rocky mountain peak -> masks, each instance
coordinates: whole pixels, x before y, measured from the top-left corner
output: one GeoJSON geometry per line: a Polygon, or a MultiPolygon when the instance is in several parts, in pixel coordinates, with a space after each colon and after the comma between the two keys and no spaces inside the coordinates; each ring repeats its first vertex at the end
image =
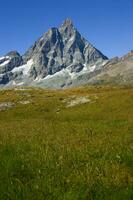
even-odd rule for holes
{"type": "Polygon", "coordinates": [[[62,27],[73,27],[73,21],[71,19],[67,18],[66,21],[65,19],[61,26],[62,27]]]}
{"type": "Polygon", "coordinates": [[[14,51],[8,53],[8,58],[0,58],[0,84],[10,83],[14,85],[14,83],[18,84],[29,85],[40,85],[51,87],[67,87],[67,85],[71,85],[74,79],[75,79],[82,74],[90,73],[90,72],[98,69],[107,62],[108,58],[101,53],[101,52],[91,45],[88,41],[84,39],[74,26],[71,19],[66,19],[63,23],[59,28],[54,28],[56,27],[51,28],[30,47],[22,57],[20,56],[18,52],[14,51]],[[53,81],[48,78],[53,76],[53,81]]]}
{"type": "Polygon", "coordinates": [[[59,28],[60,33],[61,33],[64,38],[69,39],[71,36],[72,38],[72,36],[75,32],[76,29],[75,28],[72,21],[70,19],[66,19],[63,23],[59,28]]]}
{"type": "Polygon", "coordinates": [[[11,51],[7,53],[6,56],[13,57],[18,57],[16,56],[20,57],[20,54],[16,51],[11,51]]]}

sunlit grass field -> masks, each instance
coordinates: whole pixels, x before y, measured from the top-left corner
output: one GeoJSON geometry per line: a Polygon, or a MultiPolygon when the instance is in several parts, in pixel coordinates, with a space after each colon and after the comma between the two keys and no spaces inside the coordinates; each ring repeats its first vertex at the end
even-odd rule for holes
{"type": "Polygon", "coordinates": [[[74,89],[62,90],[57,91],[53,90],[34,89],[30,88],[22,90],[0,90],[0,104],[7,102],[13,103],[10,108],[5,108],[0,110],[0,200],[133,200],[133,87],[111,87],[107,86],[103,87],[89,87],[87,86],[74,89]],[[69,106],[69,104],[72,100],[80,97],[84,97],[90,100],[88,102],[69,106]]]}

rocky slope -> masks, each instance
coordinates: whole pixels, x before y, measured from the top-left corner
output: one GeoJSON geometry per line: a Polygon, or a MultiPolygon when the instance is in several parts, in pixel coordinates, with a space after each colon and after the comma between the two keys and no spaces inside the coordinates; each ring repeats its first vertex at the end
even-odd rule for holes
{"type": "Polygon", "coordinates": [[[57,88],[66,87],[88,82],[88,78],[85,78],[90,74],[98,70],[108,62],[108,58],[101,53],[101,52],[91,45],[88,41],[84,39],[74,26],[71,20],[67,19],[59,28],[52,28],[40,38],[28,49],[26,53],[22,56],[16,51],[8,53],[8,54],[0,58],[0,87],[18,86],[23,85],[38,86],[52,88],[57,88]]]}
{"type": "Polygon", "coordinates": [[[129,53],[124,56],[120,58],[115,57],[117,58],[112,59],[104,66],[90,77],[89,78],[88,83],[95,84],[108,84],[125,85],[133,85],[133,51],[130,51],[129,53]]]}

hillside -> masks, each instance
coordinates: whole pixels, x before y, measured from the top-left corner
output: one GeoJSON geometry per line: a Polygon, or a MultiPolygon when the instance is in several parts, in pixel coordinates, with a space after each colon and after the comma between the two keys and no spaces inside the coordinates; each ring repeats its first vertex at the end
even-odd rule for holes
{"type": "Polygon", "coordinates": [[[129,53],[124,56],[120,58],[116,57],[117,58],[112,59],[104,66],[98,71],[88,80],[88,83],[97,84],[105,84],[122,85],[133,85],[133,51],[130,51],[129,53]]]}
{"type": "Polygon", "coordinates": [[[0,90],[0,162],[0,199],[3,200],[45,200],[124,200],[129,200],[133,199],[133,137],[133,87],[112,87],[108,86],[104,87],[87,87],[73,89],[61,90],[47,90],[27,88],[21,88],[9,90],[0,90]]]}

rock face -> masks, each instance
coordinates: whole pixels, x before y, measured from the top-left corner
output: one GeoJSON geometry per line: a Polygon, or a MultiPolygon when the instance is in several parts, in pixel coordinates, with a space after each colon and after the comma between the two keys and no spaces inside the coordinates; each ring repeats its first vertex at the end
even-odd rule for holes
{"type": "Polygon", "coordinates": [[[12,72],[11,72],[13,68],[18,67],[22,64],[22,58],[18,52],[14,51],[13,51],[11,52],[10,52],[6,55],[5,56],[0,58],[0,84],[6,84],[11,80],[13,76],[12,72]]]}
{"type": "Polygon", "coordinates": [[[0,58],[0,86],[7,86],[28,85],[46,87],[55,88],[66,87],[70,86],[74,84],[77,85],[77,81],[81,76],[84,80],[84,75],[89,74],[93,71],[97,71],[104,65],[108,62],[108,58],[101,53],[101,52],[91,45],[88,41],[84,39],[76,29],[73,24],[71,20],[67,19],[59,28],[52,28],[34,43],[27,51],[22,57],[16,52],[11,52],[4,56],[0,58]]]}

